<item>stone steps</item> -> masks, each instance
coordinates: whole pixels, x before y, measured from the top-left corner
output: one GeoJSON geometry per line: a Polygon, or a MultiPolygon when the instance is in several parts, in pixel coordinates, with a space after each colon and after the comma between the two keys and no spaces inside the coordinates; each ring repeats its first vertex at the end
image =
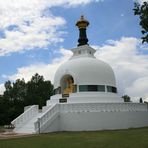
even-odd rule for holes
{"type": "Polygon", "coordinates": [[[33,118],[31,119],[33,120],[31,120],[24,125],[20,128],[15,130],[16,133],[28,133],[32,134],[33,133],[37,133],[35,131],[34,124],[38,119],[39,118],[41,117],[43,113],[39,113],[33,118]]]}

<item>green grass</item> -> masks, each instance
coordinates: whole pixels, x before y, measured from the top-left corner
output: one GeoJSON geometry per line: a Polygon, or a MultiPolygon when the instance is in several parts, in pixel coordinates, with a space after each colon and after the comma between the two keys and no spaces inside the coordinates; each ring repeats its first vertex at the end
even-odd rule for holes
{"type": "Polygon", "coordinates": [[[148,148],[148,128],[142,128],[140,129],[119,130],[117,131],[108,131],[88,132],[62,132],[56,133],[42,134],[30,137],[26,137],[20,138],[0,140],[0,148],[148,148]]]}

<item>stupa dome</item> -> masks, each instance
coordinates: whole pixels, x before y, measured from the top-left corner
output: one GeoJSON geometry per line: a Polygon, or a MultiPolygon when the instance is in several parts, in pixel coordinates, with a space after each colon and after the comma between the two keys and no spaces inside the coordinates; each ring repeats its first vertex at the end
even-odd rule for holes
{"type": "Polygon", "coordinates": [[[100,60],[96,59],[93,55],[92,51],[93,49],[87,45],[83,45],[85,46],[81,46],[74,50],[76,51],[76,50],[80,52],[80,51],[82,52],[78,54],[80,55],[76,55],[76,53],[74,53],[73,57],[69,60],[60,66],[57,71],[54,78],[54,88],[56,88],[60,87],[61,79],[66,75],[71,75],[73,78],[75,86],[76,85],[101,85],[112,86],[116,87],[115,78],[114,73],[111,67],[106,63],[100,60]],[[81,51],[85,51],[85,54],[81,51]],[[86,51],[90,51],[91,52],[86,52],[86,51]]]}

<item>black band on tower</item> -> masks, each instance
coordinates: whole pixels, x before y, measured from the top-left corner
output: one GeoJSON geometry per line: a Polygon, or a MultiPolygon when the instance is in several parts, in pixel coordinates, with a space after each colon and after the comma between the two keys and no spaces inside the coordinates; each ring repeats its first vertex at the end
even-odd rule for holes
{"type": "Polygon", "coordinates": [[[87,44],[88,46],[87,42],[88,44],[88,41],[86,33],[86,29],[84,28],[80,28],[79,31],[79,35],[78,44],[79,42],[78,46],[85,45],[87,44]]]}

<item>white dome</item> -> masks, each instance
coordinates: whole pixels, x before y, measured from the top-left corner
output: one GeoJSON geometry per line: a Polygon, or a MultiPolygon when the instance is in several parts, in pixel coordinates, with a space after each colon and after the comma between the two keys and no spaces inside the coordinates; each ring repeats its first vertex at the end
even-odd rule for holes
{"type": "Polygon", "coordinates": [[[73,55],[69,60],[60,66],[56,72],[54,79],[54,94],[56,94],[50,98],[53,103],[61,101],[65,101],[69,103],[81,103],[88,102],[86,103],[94,102],[123,102],[123,100],[118,96],[116,87],[115,76],[113,71],[111,67],[106,63],[102,61],[95,58],[94,56],[95,50],[89,46],[85,45],[72,49],[73,55]]]}
{"type": "Polygon", "coordinates": [[[60,87],[60,82],[63,76],[67,75],[71,75],[72,76],[74,80],[74,84],[81,85],[105,85],[117,87],[116,86],[114,73],[112,69],[109,65],[104,62],[93,57],[86,56],[82,56],[84,57],[73,58],[68,61],[60,66],[57,71],[54,78],[54,88],[56,88],[60,87]]]}

